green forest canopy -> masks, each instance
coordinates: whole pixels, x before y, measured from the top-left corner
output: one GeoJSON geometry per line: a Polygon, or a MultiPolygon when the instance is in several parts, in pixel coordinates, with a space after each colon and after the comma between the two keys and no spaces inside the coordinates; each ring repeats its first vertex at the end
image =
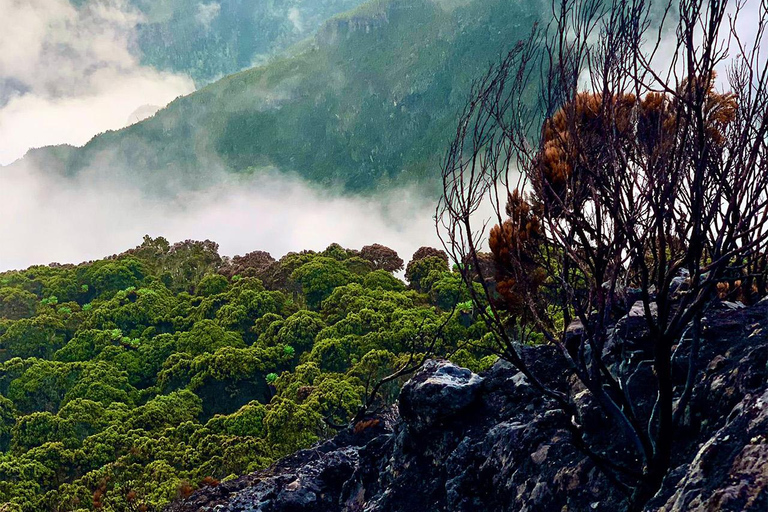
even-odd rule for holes
{"type": "MultiPolygon", "coordinates": [[[[435,351],[478,371],[495,360],[481,349],[485,326],[474,317],[458,273],[449,270],[447,257],[435,250],[420,250],[406,268],[407,285],[392,274],[404,266],[394,251],[376,244],[355,252],[333,244],[322,252],[291,253],[277,261],[259,250],[242,257],[222,258],[215,243],[186,241],[171,246],[165,239],[146,237],[141,246],[118,256],[78,265],[51,265],[0,273],[0,504],[0,511],[158,510],[172,499],[189,494],[198,487],[266,467],[271,462],[332,434],[330,425],[347,423],[356,413],[372,383],[400,367],[413,349],[422,348],[415,340],[432,337],[445,324],[435,351]]],[[[384,388],[379,400],[393,402],[401,381],[384,388]]]]}

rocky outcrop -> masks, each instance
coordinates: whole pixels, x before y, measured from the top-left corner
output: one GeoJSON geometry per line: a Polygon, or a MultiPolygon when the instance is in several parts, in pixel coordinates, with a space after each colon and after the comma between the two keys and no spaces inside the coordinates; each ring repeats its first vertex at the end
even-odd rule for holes
{"type": "Polygon", "coordinates": [[[472,404],[476,399],[482,383],[484,379],[464,368],[460,368],[450,362],[430,360],[425,363],[421,371],[412,379],[405,384],[399,396],[399,414],[414,432],[425,432],[436,427],[442,421],[454,418],[472,404]]]}
{"type": "Polygon", "coordinates": [[[343,40],[350,38],[353,34],[360,33],[368,34],[388,24],[389,22],[389,13],[386,9],[379,12],[356,15],[339,16],[328,20],[321,28],[316,35],[316,43],[320,45],[334,45],[343,40]]]}
{"type": "MultiPolygon", "coordinates": [[[[520,373],[502,360],[482,376],[444,361],[429,361],[402,389],[398,406],[345,430],[331,440],[282,460],[269,469],[201,490],[168,509],[174,512],[201,511],[297,511],[394,512],[417,511],[619,511],[627,509],[627,499],[607,474],[579,449],[570,418],[558,410],[520,373]]],[[[660,491],[648,504],[645,511],[768,511],[768,302],[746,309],[714,311],[706,323],[706,338],[700,353],[701,372],[675,441],[672,469],[660,491]]],[[[587,392],[569,379],[562,360],[550,346],[527,348],[522,353],[537,374],[551,386],[571,392],[580,408],[577,420],[595,434],[585,441],[606,451],[621,444],[621,434],[613,429],[587,392]]],[[[635,393],[649,392],[639,383],[635,393]]]]}
{"type": "Polygon", "coordinates": [[[674,493],[660,509],[664,511],[682,511],[701,512],[717,510],[768,510],[768,390],[761,395],[747,395],[733,410],[725,426],[702,446],[691,463],[685,466],[685,472],[674,493]]]}

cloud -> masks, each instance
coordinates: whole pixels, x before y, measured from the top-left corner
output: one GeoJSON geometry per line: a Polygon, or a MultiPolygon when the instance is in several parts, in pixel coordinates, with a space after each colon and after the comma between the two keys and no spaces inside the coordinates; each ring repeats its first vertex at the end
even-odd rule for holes
{"type": "Polygon", "coordinates": [[[139,189],[104,180],[58,178],[26,165],[17,165],[0,171],[0,241],[0,271],[53,262],[75,263],[118,253],[138,245],[145,234],[166,237],[170,242],[188,239],[210,239],[220,243],[220,253],[227,255],[243,254],[257,249],[269,251],[276,258],[288,252],[306,249],[321,250],[334,241],[352,249],[373,243],[381,243],[397,250],[406,261],[419,246],[426,245],[439,246],[432,217],[434,205],[416,192],[407,189],[397,190],[374,199],[333,195],[293,178],[267,173],[248,180],[231,180],[194,192],[183,192],[170,199],[147,197],[139,189]]]}
{"type": "Polygon", "coordinates": [[[221,5],[217,3],[210,3],[208,4],[202,3],[198,5],[198,9],[195,17],[197,22],[201,24],[204,28],[208,29],[213,21],[218,17],[221,9],[221,5]]]}
{"type": "MultiPolygon", "coordinates": [[[[0,170],[0,271],[53,262],[76,263],[117,253],[138,245],[145,234],[165,237],[170,240],[209,239],[219,242],[222,254],[235,255],[258,249],[270,251],[274,256],[305,249],[321,250],[334,241],[352,248],[378,242],[395,248],[405,260],[421,245],[438,245],[432,218],[434,205],[412,190],[402,189],[373,198],[343,197],[292,178],[266,171],[247,178],[221,174],[196,191],[185,189],[182,178],[165,172],[145,176],[141,184],[130,167],[115,165],[110,153],[95,159],[92,167],[71,178],[54,175],[27,159],[0,170]]],[[[141,65],[133,51],[133,37],[142,16],[121,0],[87,0],[78,8],[67,0],[0,0],[0,165],[21,157],[29,148],[62,143],[81,145],[99,132],[119,128],[154,112],[152,105],[163,105],[194,87],[186,76],[161,72],[141,65]]],[[[264,92],[266,106],[273,107],[293,93],[290,81],[264,92]]],[[[200,4],[198,21],[204,24],[214,21],[219,4],[200,4]]],[[[215,155],[199,154],[211,174],[219,169],[215,155]]],[[[290,16],[293,23],[302,23],[298,11],[290,16]]]]}
{"type": "Polygon", "coordinates": [[[297,32],[303,32],[303,24],[301,18],[301,12],[297,7],[292,7],[288,12],[288,16],[289,21],[293,24],[294,28],[297,32]]]}
{"type": "Polygon", "coordinates": [[[164,105],[180,95],[191,92],[194,88],[192,80],[182,75],[161,72],[141,65],[132,47],[136,27],[142,16],[123,0],[86,1],[79,9],[66,0],[0,0],[0,129],[0,165],[9,163],[22,156],[29,148],[62,143],[82,145],[99,132],[123,127],[130,116],[138,107],[148,104],[164,105]]]}

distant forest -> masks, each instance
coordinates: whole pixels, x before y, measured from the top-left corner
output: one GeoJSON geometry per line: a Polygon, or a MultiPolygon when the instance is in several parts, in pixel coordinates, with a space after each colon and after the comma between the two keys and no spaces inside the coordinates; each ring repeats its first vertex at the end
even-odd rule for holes
{"type": "MultiPolygon", "coordinates": [[[[292,174],[316,184],[338,187],[347,192],[370,193],[411,184],[437,196],[439,184],[439,162],[454,132],[456,119],[468,98],[473,80],[510,49],[514,42],[527,36],[539,15],[535,7],[504,0],[376,0],[327,20],[314,35],[260,66],[228,76],[170,104],[153,117],[126,128],[101,134],[80,149],[66,146],[33,150],[25,160],[48,172],[71,176],[87,171],[112,178],[120,178],[153,193],[173,194],[186,187],[202,187],[219,181],[226,172],[251,177],[267,169],[292,174]]],[[[151,37],[156,42],[145,51],[155,65],[154,48],[165,41],[155,26],[140,30],[141,37],[151,37]]]]}

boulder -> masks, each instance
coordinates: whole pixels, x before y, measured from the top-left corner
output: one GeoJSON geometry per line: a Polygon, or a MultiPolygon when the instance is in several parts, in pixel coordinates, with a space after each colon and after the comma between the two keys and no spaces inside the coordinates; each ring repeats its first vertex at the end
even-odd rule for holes
{"type": "Polygon", "coordinates": [[[455,416],[473,403],[479,391],[483,378],[465,368],[459,367],[448,361],[428,360],[416,375],[403,386],[399,398],[399,409],[401,417],[415,432],[422,432],[432,427],[437,423],[455,416]]]}
{"type": "Polygon", "coordinates": [[[694,512],[725,511],[762,512],[768,510],[768,390],[761,395],[748,395],[734,408],[725,426],[717,431],[698,451],[693,461],[684,467],[684,473],[673,494],[659,510],[663,512],[694,512]]]}
{"type": "MultiPolygon", "coordinates": [[[[614,336],[624,347],[625,351],[645,350],[648,348],[649,336],[650,335],[646,318],[646,313],[643,301],[639,300],[633,303],[628,313],[619,319],[616,323],[614,330],[614,336]]],[[[652,315],[655,317],[657,313],[657,307],[655,302],[651,302],[649,306],[652,315]]]]}

